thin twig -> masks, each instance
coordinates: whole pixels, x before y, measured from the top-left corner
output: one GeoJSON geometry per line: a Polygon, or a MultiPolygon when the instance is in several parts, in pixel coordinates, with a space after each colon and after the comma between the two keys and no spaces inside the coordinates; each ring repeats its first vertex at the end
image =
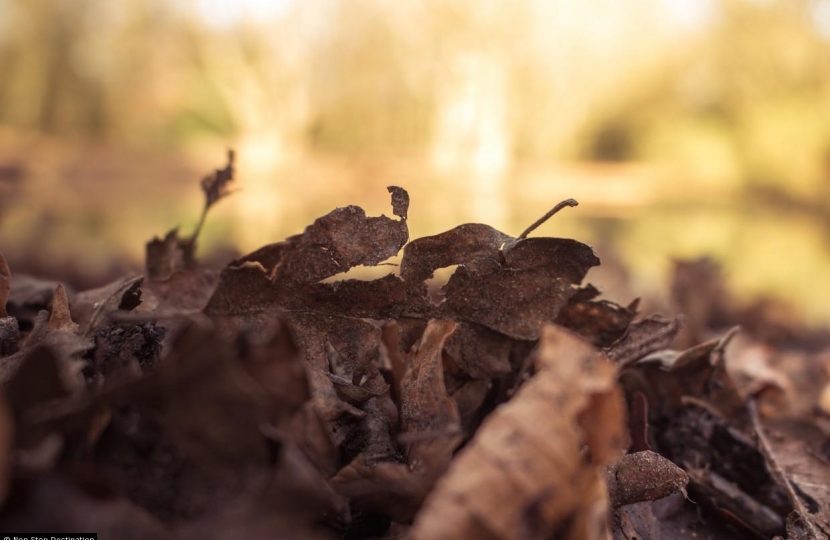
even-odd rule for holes
{"type": "Polygon", "coordinates": [[[519,235],[518,239],[524,239],[532,232],[565,207],[574,207],[579,204],[576,200],[571,198],[563,201],[558,204],[543,216],[531,225],[523,232],[519,235]]]}

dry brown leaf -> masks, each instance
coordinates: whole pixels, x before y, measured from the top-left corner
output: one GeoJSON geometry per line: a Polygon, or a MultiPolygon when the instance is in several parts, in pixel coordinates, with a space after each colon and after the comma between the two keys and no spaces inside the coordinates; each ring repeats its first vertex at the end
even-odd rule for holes
{"type": "Polygon", "coordinates": [[[141,286],[144,279],[142,275],[134,278],[123,281],[117,286],[112,285],[104,288],[89,292],[84,298],[87,303],[94,300],[91,311],[83,328],[83,335],[88,335],[106,325],[111,315],[118,310],[128,311],[134,309],[141,301],[141,286]]]}
{"type": "Polygon", "coordinates": [[[444,380],[442,362],[441,358],[445,343],[458,326],[453,321],[432,320],[428,323],[411,363],[411,367],[402,382],[401,433],[410,435],[419,434],[433,435],[425,440],[413,442],[407,445],[406,457],[410,468],[420,473],[426,473],[432,480],[441,474],[449,463],[453,451],[460,441],[460,419],[456,402],[448,395],[444,380]]]}
{"type": "Polygon", "coordinates": [[[679,317],[669,318],[659,315],[653,315],[636,322],[627,327],[626,333],[604,351],[607,357],[622,367],[630,365],[654,352],[666,349],[673,341],[682,327],[683,319],[679,317]]]}
{"type": "Polygon", "coordinates": [[[146,244],[146,268],[148,278],[152,280],[162,280],[167,279],[178,268],[182,267],[184,263],[182,255],[179,249],[180,241],[178,237],[178,228],[170,230],[163,238],[155,237],[146,244]]]}
{"type": "Polygon", "coordinates": [[[143,278],[139,277],[120,278],[97,288],[79,292],[72,303],[72,315],[81,327],[87,327],[96,312],[100,312],[100,308],[105,305],[102,311],[109,312],[116,310],[123,310],[128,311],[138,306],[141,302],[143,278]]]}
{"type": "Polygon", "coordinates": [[[494,411],[484,422],[472,441],[460,453],[427,499],[411,530],[412,538],[428,540],[478,538],[514,539],[571,538],[601,538],[608,506],[600,477],[602,466],[619,457],[625,444],[624,405],[621,392],[616,383],[616,369],[587,343],[557,326],[545,326],[536,355],[537,374],[510,401],[494,411]]]}
{"type": "Polygon", "coordinates": [[[456,330],[447,341],[444,350],[453,360],[460,369],[474,379],[486,379],[503,376],[511,372],[509,356],[512,348],[513,340],[504,335],[474,323],[459,322],[456,330]]]}
{"type": "Polygon", "coordinates": [[[616,507],[647,501],[652,501],[666,497],[677,492],[684,492],[689,480],[688,475],[681,469],[665,458],[654,452],[648,451],[643,451],[624,455],[621,460],[610,467],[606,471],[606,483],[612,505],[616,507]]]}
{"type": "Polygon", "coordinates": [[[623,371],[621,378],[630,396],[640,391],[648,403],[648,424],[660,427],[650,433],[649,440],[654,448],[684,469],[690,476],[690,494],[695,501],[713,511],[734,521],[746,530],[769,537],[782,532],[788,505],[783,492],[764,464],[764,457],[757,445],[748,409],[726,367],[725,351],[734,331],[720,340],[705,343],[683,352],[663,351],[649,356],[623,371]]]}
{"type": "Polygon", "coordinates": [[[590,267],[598,265],[599,261],[589,246],[573,240],[553,238],[530,238],[507,243],[497,258],[480,258],[458,268],[445,286],[447,304],[457,319],[480,324],[515,339],[537,340],[542,324],[555,321],[572,298],[581,292],[578,287],[590,267]]]}
{"type": "Polygon", "coordinates": [[[830,536],[830,465],[823,455],[827,437],[813,425],[791,419],[778,420],[767,422],[762,421],[755,407],[751,406],[753,424],[758,434],[760,448],[766,459],[768,468],[787,494],[797,518],[788,522],[788,528],[792,540],[808,539],[827,540],[830,536]]]}
{"type": "Polygon", "coordinates": [[[560,313],[555,322],[576,332],[597,347],[601,348],[608,347],[621,338],[627,331],[631,322],[636,315],[636,302],[627,308],[606,300],[594,300],[600,293],[595,287],[589,285],[584,287],[574,296],[560,313]]]}
{"type": "Polygon", "coordinates": [[[147,271],[147,275],[150,280],[167,280],[176,270],[195,270],[197,266],[195,254],[197,241],[206,220],[208,212],[213,205],[230,194],[229,184],[234,180],[234,164],[235,156],[233,150],[228,150],[228,163],[225,168],[216,170],[201,181],[201,188],[205,196],[205,202],[197,225],[193,233],[189,237],[181,238],[178,232],[178,227],[169,231],[163,239],[156,237],[146,244],[145,264],[147,271]]]}
{"type": "Polygon", "coordinates": [[[205,207],[207,210],[224,197],[228,196],[231,192],[229,185],[234,179],[234,168],[235,154],[233,150],[228,150],[227,158],[228,162],[225,168],[219,169],[202,179],[200,185],[205,196],[205,207]]]}
{"type": "Polygon", "coordinates": [[[498,261],[501,247],[513,238],[487,225],[479,224],[464,224],[437,235],[419,238],[412,241],[405,247],[401,264],[401,276],[407,283],[414,284],[425,280],[432,276],[435,270],[458,264],[467,264],[480,259],[491,259],[498,261]]]}
{"type": "Polygon", "coordinates": [[[78,325],[72,321],[69,305],[69,301],[63,286],[59,284],[55,290],[53,297],[51,313],[48,321],[47,328],[53,331],[60,331],[72,333],[76,333],[78,329],[78,325]]]}
{"type": "Polygon", "coordinates": [[[399,206],[395,209],[403,214],[399,221],[384,216],[368,218],[362,208],[355,206],[339,208],[316,220],[300,236],[287,239],[293,247],[276,270],[275,282],[287,285],[295,283],[314,283],[359,265],[375,265],[397,254],[409,238],[405,217],[405,209],[400,206],[401,188],[389,189],[399,206]]]}
{"type": "MultiPolygon", "coordinates": [[[[18,319],[22,331],[32,330],[39,311],[50,309],[53,294],[59,283],[55,281],[42,279],[19,273],[14,275],[14,285],[11,289],[6,306],[7,312],[18,319]]],[[[64,288],[71,303],[74,297],[74,292],[68,288],[64,288]]]]}

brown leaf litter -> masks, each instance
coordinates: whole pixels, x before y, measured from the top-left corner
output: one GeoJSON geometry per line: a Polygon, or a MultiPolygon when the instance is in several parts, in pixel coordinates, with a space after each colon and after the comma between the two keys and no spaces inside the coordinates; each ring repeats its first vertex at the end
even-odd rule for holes
{"type": "Polygon", "coordinates": [[[146,276],[126,276],[96,289],[75,292],[65,284],[12,273],[0,255],[0,529],[37,532],[96,531],[104,538],[491,539],[637,539],[830,538],[830,421],[830,343],[821,331],[781,319],[771,307],[738,306],[728,297],[712,262],[679,262],[673,289],[674,303],[686,316],[640,315],[638,300],[615,304],[583,280],[600,261],[592,248],[573,239],[529,236],[557,212],[577,202],[563,201],[516,237],[477,222],[410,240],[407,191],[390,185],[391,216],[369,216],[358,206],[341,207],[315,220],[301,233],[232,260],[221,272],[199,266],[195,245],[210,208],[230,193],[235,171],[232,152],[226,165],[201,181],[206,204],[193,234],[183,238],[175,229],[147,244],[146,276]],[[352,267],[381,265],[398,255],[401,266],[374,280],[342,278],[352,267]]]}

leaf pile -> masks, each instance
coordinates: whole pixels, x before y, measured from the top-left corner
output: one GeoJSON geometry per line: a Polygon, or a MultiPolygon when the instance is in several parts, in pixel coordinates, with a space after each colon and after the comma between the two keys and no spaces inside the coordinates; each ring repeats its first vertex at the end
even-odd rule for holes
{"type": "MultiPolygon", "coordinates": [[[[830,411],[830,361],[818,351],[777,348],[733,332],[703,343],[696,336],[713,332],[709,295],[700,295],[681,339],[690,346],[680,351],[668,349],[683,327],[681,317],[639,316],[636,300],[624,306],[599,298],[599,290],[582,280],[600,260],[589,246],[572,239],[528,236],[548,218],[576,201],[566,200],[515,238],[484,224],[465,224],[433,236],[410,240],[407,220],[410,198],[404,189],[390,186],[392,216],[370,217],[357,205],[334,209],[298,234],[231,261],[220,273],[197,267],[195,243],[208,209],[230,192],[234,154],[227,165],[201,182],[207,203],[195,233],[183,241],[175,230],[147,245],[147,276],[129,276],[98,289],[78,292],[11,272],[0,256],[0,529],[37,532],[96,531],[104,538],[482,539],[830,538],[830,469],[824,409],[830,411]],[[342,279],[351,268],[378,265],[400,255],[399,269],[375,280],[342,279]],[[431,283],[438,269],[455,269],[438,289],[431,283]]],[[[680,304],[689,285],[679,279],[676,289],[680,304]]]]}

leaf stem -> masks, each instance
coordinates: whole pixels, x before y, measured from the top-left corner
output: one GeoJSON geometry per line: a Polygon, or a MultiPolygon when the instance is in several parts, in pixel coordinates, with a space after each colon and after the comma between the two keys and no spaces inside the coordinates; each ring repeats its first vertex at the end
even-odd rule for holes
{"type": "Polygon", "coordinates": [[[573,207],[578,206],[578,202],[574,199],[570,198],[559,203],[553,208],[527,228],[519,235],[518,239],[524,239],[532,232],[565,207],[573,207]]]}

